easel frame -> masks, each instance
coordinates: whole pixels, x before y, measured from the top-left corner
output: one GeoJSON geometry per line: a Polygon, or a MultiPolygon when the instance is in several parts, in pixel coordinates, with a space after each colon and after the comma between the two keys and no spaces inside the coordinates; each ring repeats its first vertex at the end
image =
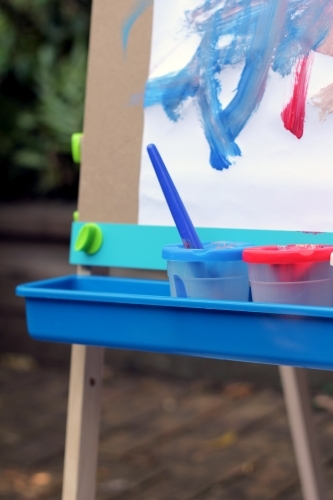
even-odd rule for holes
{"type": "MultiPolygon", "coordinates": [[[[82,266],[93,265],[108,265],[108,258],[104,261],[78,256],[73,250],[73,239],[82,221],[91,221],[109,225],[137,225],[138,185],[143,120],[141,106],[131,106],[131,96],[142,93],[148,72],[151,26],[151,9],[147,10],[133,29],[129,49],[125,58],[121,45],[120,33],[122,24],[128,12],[129,4],[121,0],[93,0],[84,127],[84,136],[78,208],[81,221],[74,226],[71,249],[71,262],[82,266]]],[[[62,500],[93,500],[95,493],[95,480],[97,463],[99,422],[103,361],[103,347],[73,345],[72,352],[63,489],[62,500]]],[[[285,397],[302,485],[304,500],[324,500],[325,494],[311,416],[310,403],[305,374],[302,368],[280,367],[285,397]]],[[[135,261],[114,259],[119,267],[136,267],[135,261]]],[[[152,262],[149,267],[162,270],[161,263],[152,262]]],[[[87,275],[91,272],[80,266],[78,273],[87,275]]],[[[119,241],[110,239],[110,245],[118,245],[119,241]]],[[[307,234],[306,238],[316,239],[307,234]]],[[[132,276],[138,275],[133,269],[132,276]]],[[[124,238],[124,232],[119,237],[124,238]]]]}
{"type": "MultiPolygon", "coordinates": [[[[126,15],[127,5],[120,0],[111,3],[104,0],[94,0],[93,6],[84,129],[85,133],[80,185],[79,206],[80,220],[87,220],[125,224],[137,224],[137,191],[139,169],[133,169],[133,165],[139,165],[142,133],[142,115],[139,107],[129,110],[125,105],[131,95],[143,90],[148,71],[151,25],[151,10],[146,11],[133,30],[131,44],[125,59],[119,46],[121,24],[126,15]],[[101,185],[106,179],[113,187],[113,196],[106,200],[95,194],[101,192],[101,185]],[[93,177],[88,174],[96,169],[99,165],[99,175],[93,177]],[[120,182],[119,173],[125,174],[126,183],[120,182]],[[117,95],[117,100],[109,101],[111,95],[117,95]],[[119,72],[117,79],[113,78],[113,71],[119,72]],[[120,123],[115,121],[114,117],[121,117],[120,123]],[[141,61],[139,71],[137,61],[141,61]],[[126,85],[129,80],[133,86],[126,85]],[[113,40],[109,34],[113,32],[113,40]]],[[[280,367],[287,405],[305,500],[324,500],[324,491],[315,442],[304,372],[298,369],[280,367]],[[296,430],[301,426],[301,433],[296,430]],[[304,453],[308,460],[303,460],[304,453]]],[[[94,495],[91,482],[96,466],[95,450],[91,462],[89,472],[82,476],[81,470],[84,466],[84,457],[76,449],[76,472],[73,478],[68,471],[68,463],[73,441],[70,436],[73,431],[71,423],[73,417],[81,422],[81,438],[76,446],[81,446],[81,452],[88,445],[82,440],[88,427],[97,440],[96,420],[99,389],[95,388],[93,401],[96,406],[96,414],[83,420],[84,406],[69,407],[63,500],[92,500],[94,495]],[[73,481],[77,483],[75,489],[70,493],[69,485],[73,481]]],[[[88,348],[73,346],[70,393],[73,393],[76,376],[81,380],[80,389],[82,401],[87,401],[90,388],[81,383],[85,375],[91,368],[100,372],[102,361],[98,348],[88,348]]],[[[92,449],[96,450],[96,442],[92,449]]]]}

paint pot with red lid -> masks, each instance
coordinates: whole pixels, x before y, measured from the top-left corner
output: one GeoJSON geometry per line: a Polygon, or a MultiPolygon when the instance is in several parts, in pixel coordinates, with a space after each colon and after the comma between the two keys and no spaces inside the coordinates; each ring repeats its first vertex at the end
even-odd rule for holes
{"type": "Polygon", "coordinates": [[[325,306],[333,306],[333,269],[330,265],[330,256],[333,251],[333,246],[316,244],[292,244],[288,245],[269,246],[246,248],[243,253],[243,260],[248,264],[249,276],[252,293],[253,302],[263,302],[325,306]]]}

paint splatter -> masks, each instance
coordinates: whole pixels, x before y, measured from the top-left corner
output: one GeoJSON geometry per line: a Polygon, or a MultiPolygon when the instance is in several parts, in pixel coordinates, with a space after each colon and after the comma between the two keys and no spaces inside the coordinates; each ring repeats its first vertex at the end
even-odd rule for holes
{"type": "MultiPolygon", "coordinates": [[[[200,7],[185,13],[187,34],[196,33],[201,37],[201,42],[191,61],[182,70],[157,78],[148,80],[145,91],[144,106],[161,105],[169,119],[176,122],[182,117],[183,103],[189,99],[195,100],[198,106],[205,136],[210,147],[210,163],[214,169],[222,170],[231,166],[232,158],[242,154],[237,142],[237,138],[261,103],[266,87],[270,69],[284,77],[296,70],[297,75],[299,61],[309,61],[309,53],[324,44],[333,24],[333,0],[205,0],[200,7]],[[226,107],[222,106],[221,101],[223,97],[223,69],[235,65],[243,67],[234,97],[226,107]],[[227,39],[229,43],[219,44],[222,38],[227,39]]],[[[303,83],[298,81],[292,102],[300,117],[291,128],[299,135],[303,131],[304,121],[302,99],[296,96],[297,91],[306,91],[309,75],[310,63],[306,63],[306,77],[303,83]]]]}
{"type": "Polygon", "coordinates": [[[281,117],[285,128],[288,130],[299,139],[303,136],[305,115],[305,108],[308,86],[311,67],[313,59],[312,55],[311,55],[300,60],[296,67],[295,79],[292,97],[290,101],[281,113],[281,117]]]}
{"type": "Polygon", "coordinates": [[[153,4],[153,0],[137,0],[135,5],[131,13],[123,24],[122,29],[122,43],[124,51],[128,50],[127,49],[130,32],[134,24],[145,11],[149,7],[153,4]]]}
{"type": "Polygon", "coordinates": [[[320,92],[312,98],[312,101],[315,106],[319,108],[320,112],[320,120],[325,120],[327,116],[333,112],[333,83],[320,90],[320,92]]]}

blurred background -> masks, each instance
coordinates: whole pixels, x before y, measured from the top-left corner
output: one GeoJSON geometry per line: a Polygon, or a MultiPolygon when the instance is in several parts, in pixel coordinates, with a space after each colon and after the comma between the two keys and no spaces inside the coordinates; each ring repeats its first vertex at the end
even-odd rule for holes
{"type": "Polygon", "coordinates": [[[55,0],[2,0],[0,4],[0,146],[0,200],[5,201],[22,199],[55,198],[75,200],[77,196],[78,170],[72,163],[70,155],[70,137],[73,132],[82,131],[82,124],[91,1],[87,0],[69,0],[62,2],[55,0]]]}
{"type": "Polygon", "coordinates": [[[72,214],[75,209],[78,190],[79,167],[71,159],[71,134],[82,130],[91,0],[1,0],[0,5],[0,236],[2,242],[0,250],[0,304],[1,312],[0,335],[0,351],[28,352],[42,361],[68,362],[69,349],[34,345],[26,335],[23,302],[15,297],[14,289],[18,283],[73,272],[68,263],[68,246],[72,214]]]}
{"type": "MultiPolygon", "coordinates": [[[[23,300],[15,297],[15,286],[21,283],[76,272],[67,262],[70,228],[78,191],[79,167],[72,162],[70,141],[72,133],[82,131],[91,0],[0,0],[0,382],[0,498],[11,500],[30,498],[54,500],[60,498],[65,431],[70,346],[32,341],[27,333],[23,300]]],[[[98,472],[98,499],[137,498],[150,500],[177,499],[273,499],[300,500],[300,493],[277,367],[175,356],[107,350],[104,380],[100,460],[98,472]]],[[[332,477],[333,411],[333,378],[330,372],[310,371],[310,379],[327,471],[332,477]]]]}

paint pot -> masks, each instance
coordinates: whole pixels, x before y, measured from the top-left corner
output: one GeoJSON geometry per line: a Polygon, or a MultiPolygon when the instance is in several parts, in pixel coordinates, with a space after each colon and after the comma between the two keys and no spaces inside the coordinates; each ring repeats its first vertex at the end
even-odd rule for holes
{"type": "Polygon", "coordinates": [[[257,302],[311,305],[316,306],[333,306],[333,269],[330,265],[330,256],[333,251],[333,246],[327,245],[301,244],[303,245],[288,245],[255,247],[244,250],[243,259],[248,265],[249,275],[253,301],[257,302]]]}
{"type": "Polygon", "coordinates": [[[167,260],[167,270],[170,284],[171,296],[176,297],[217,300],[249,301],[249,285],[247,264],[242,261],[243,249],[252,245],[247,243],[221,242],[203,243],[203,249],[187,249],[182,245],[170,245],[163,248],[162,257],[167,260]]]}

